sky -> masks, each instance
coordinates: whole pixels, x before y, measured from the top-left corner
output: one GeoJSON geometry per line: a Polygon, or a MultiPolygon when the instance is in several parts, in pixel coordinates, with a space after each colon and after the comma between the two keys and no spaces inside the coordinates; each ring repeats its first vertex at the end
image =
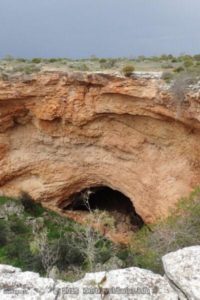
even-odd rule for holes
{"type": "Polygon", "coordinates": [[[171,54],[178,55],[183,53],[194,54],[200,53],[200,0],[0,0],[0,57],[7,55],[18,57],[30,58],[37,57],[54,57],[85,58],[94,55],[101,57],[135,57],[141,55],[150,56],[164,54],[171,54]]]}

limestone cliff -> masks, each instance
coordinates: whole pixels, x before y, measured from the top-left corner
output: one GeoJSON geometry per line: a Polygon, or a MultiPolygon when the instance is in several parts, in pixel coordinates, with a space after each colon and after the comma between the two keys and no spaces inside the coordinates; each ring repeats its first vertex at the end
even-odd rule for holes
{"type": "Polygon", "coordinates": [[[42,73],[30,78],[15,78],[10,81],[0,81],[0,193],[13,196],[17,196],[21,191],[26,191],[35,199],[42,202],[51,207],[56,207],[74,193],[88,187],[102,185],[110,187],[123,193],[132,200],[137,212],[145,222],[152,222],[157,218],[167,215],[169,208],[173,206],[181,196],[187,195],[191,189],[200,183],[200,110],[200,95],[198,91],[189,94],[181,107],[177,107],[162,80],[155,78],[147,78],[143,77],[129,78],[103,74],[69,73],[42,73]]]}

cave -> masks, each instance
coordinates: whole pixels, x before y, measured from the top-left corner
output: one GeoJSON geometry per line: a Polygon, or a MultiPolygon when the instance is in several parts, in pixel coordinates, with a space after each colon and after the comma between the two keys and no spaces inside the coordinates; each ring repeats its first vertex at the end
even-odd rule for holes
{"type": "Polygon", "coordinates": [[[101,211],[107,211],[117,219],[121,224],[124,220],[128,220],[134,231],[135,230],[140,229],[144,224],[143,219],[137,213],[130,199],[122,193],[107,186],[95,186],[97,187],[92,187],[84,189],[81,191],[72,195],[68,200],[65,205],[61,205],[63,210],[82,212],[80,211],[89,212],[97,209],[101,211]]]}

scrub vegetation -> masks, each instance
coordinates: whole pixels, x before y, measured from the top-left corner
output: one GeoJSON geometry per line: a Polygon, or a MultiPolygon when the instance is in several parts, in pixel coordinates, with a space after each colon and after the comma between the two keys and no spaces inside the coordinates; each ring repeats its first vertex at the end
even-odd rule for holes
{"type": "Polygon", "coordinates": [[[94,55],[88,58],[81,59],[57,58],[40,58],[36,57],[31,59],[19,58],[15,58],[9,55],[0,61],[0,77],[5,80],[7,80],[17,74],[23,74],[28,75],[43,71],[53,71],[57,70],[64,71],[102,72],[117,72],[123,75],[130,74],[130,72],[126,73],[126,68],[131,68],[131,74],[133,71],[140,72],[147,72],[152,71],[163,72],[163,79],[169,82],[178,75],[182,73],[190,73],[195,74],[195,76],[200,74],[200,55],[188,55],[174,56],[170,54],[169,55],[165,55],[149,57],[142,56],[129,58],[124,57],[114,58],[99,58],[94,55]]]}
{"type": "Polygon", "coordinates": [[[85,272],[105,270],[135,266],[150,269],[156,272],[163,273],[161,261],[161,257],[166,253],[176,250],[183,247],[199,244],[200,240],[200,188],[198,188],[187,198],[181,199],[176,207],[168,218],[157,223],[149,227],[144,226],[141,230],[133,233],[131,243],[127,245],[115,244],[94,230],[90,223],[83,226],[44,208],[39,204],[34,202],[29,196],[24,193],[20,199],[13,199],[0,196],[0,263],[7,264],[20,267],[24,270],[31,270],[47,276],[54,274],[58,278],[70,281],[76,280],[84,275],[85,272]]]}

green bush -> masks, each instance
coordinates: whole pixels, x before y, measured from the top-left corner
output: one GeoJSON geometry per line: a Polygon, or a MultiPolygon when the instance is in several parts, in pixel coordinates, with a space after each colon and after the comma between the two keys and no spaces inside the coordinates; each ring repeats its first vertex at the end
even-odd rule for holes
{"type": "Polygon", "coordinates": [[[176,68],[175,67],[173,71],[176,73],[180,73],[184,71],[185,69],[181,66],[180,66],[176,68]]]}
{"type": "Polygon", "coordinates": [[[25,211],[30,214],[36,217],[43,215],[44,209],[40,203],[36,203],[28,194],[23,192],[20,199],[25,211]]]}
{"type": "Polygon", "coordinates": [[[7,197],[0,196],[0,205],[6,204],[5,203],[9,200],[11,199],[8,197],[7,197]]]}
{"type": "Polygon", "coordinates": [[[25,221],[16,216],[12,216],[12,218],[10,217],[11,221],[10,219],[10,229],[13,233],[18,234],[23,234],[28,233],[30,229],[24,222],[25,221]]]}
{"type": "Polygon", "coordinates": [[[28,61],[27,59],[23,58],[17,58],[16,61],[18,62],[22,62],[20,63],[24,62],[24,63],[28,61]]]}
{"type": "Polygon", "coordinates": [[[177,63],[179,60],[178,59],[174,57],[174,58],[171,59],[172,64],[173,63],[177,63]]]}
{"type": "Polygon", "coordinates": [[[8,240],[8,227],[6,222],[4,221],[6,220],[0,220],[0,247],[6,245],[8,240]]]}
{"type": "Polygon", "coordinates": [[[39,66],[35,66],[34,64],[27,64],[23,65],[21,67],[21,65],[14,68],[13,69],[13,73],[17,73],[18,72],[23,73],[28,75],[30,74],[39,72],[41,69],[40,70],[39,66]]]}
{"type": "Polygon", "coordinates": [[[76,68],[79,70],[84,72],[85,70],[85,72],[88,71],[89,71],[89,67],[85,64],[81,64],[76,68]]]}
{"type": "Polygon", "coordinates": [[[188,59],[189,60],[185,60],[184,62],[184,66],[185,68],[189,68],[193,66],[193,61],[188,59]]]}
{"type": "Polygon", "coordinates": [[[173,67],[173,65],[169,63],[164,63],[166,64],[163,64],[160,66],[164,69],[172,69],[173,67]]]}
{"type": "Polygon", "coordinates": [[[195,61],[196,61],[200,62],[200,54],[196,54],[198,55],[194,55],[194,57],[193,57],[195,61]]]}
{"type": "Polygon", "coordinates": [[[24,270],[32,270],[36,272],[44,273],[44,269],[43,269],[40,257],[31,253],[28,240],[20,236],[17,236],[13,238],[13,240],[7,245],[6,246],[6,253],[11,262],[14,266],[22,268],[24,270]]]}
{"type": "Polygon", "coordinates": [[[164,81],[168,83],[172,81],[171,80],[173,79],[173,74],[170,72],[163,72],[162,77],[161,77],[164,81]]]}
{"type": "Polygon", "coordinates": [[[113,247],[112,243],[108,240],[107,239],[99,238],[99,239],[96,244],[97,252],[96,259],[96,263],[104,264],[107,261],[112,257],[114,250],[113,252],[113,247]]]}
{"type": "Polygon", "coordinates": [[[80,250],[84,247],[85,247],[84,241],[81,241],[75,237],[75,240],[73,234],[67,234],[69,235],[64,237],[66,238],[62,238],[60,242],[60,257],[57,264],[59,268],[59,269],[64,270],[71,265],[80,266],[84,264],[85,258],[83,251],[80,250]],[[76,246],[75,247],[74,240],[76,244],[76,246]]]}
{"type": "Polygon", "coordinates": [[[127,65],[123,67],[122,72],[126,77],[130,77],[134,71],[136,69],[131,65],[127,65]]]}
{"type": "Polygon", "coordinates": [[[99,60],[100,66],[101,67],[105,69],[110,69],[114,67],[117,61],[116,59],[101,59],[99,60]]]}
{"type": "Polygon", "coordinates": [[[102,59],[99,59],[99,63],[102,64],[106,63],[107,61],[108,60],[104,58],[100,58],[102,59]]]}
{"type": "Polygon", "coordinates": [[[160,56],[160,60],[162,61],[166,61],[171,59],[174,57],[172,55],[168,55],[164,54],[160,56]]]}
{"type": "Polygon", "coordinates": [[[42,59],[40,58],[33,58],[32,61],[32,63],[38,64],[42,62],[42,59]]]}
{"type": "Polygon", "coordinates": [[[152,231],[150,231],[145,228],[143,228],[140,232],[136,233],[131,246],[131,251],[134,255],[135,252],[134,261],[134,265],[137,266],[150,269],[156,272],[163,273],[161,258],[164,255],[169,252],[175,251],[181,248],[199,244],[200,238],[200,188],[198,188],[192,192],[190,196],[179,201],[176,208],[172,212],[170,216],[166,219],[152,226],[152,231]]]}
{"type": "Polygon", "coordinates": [[[48,62],[53,63],[57,62],[59,60],[55,58],[50,58],[48,61],[48,62]]]}
{"type": "Polygon", "coordinates": [[[14,57],[13,56],[8,54],[8,56],[7,54],[4,58],[4,60],[10,62],[14,61],[14,57]]]}

